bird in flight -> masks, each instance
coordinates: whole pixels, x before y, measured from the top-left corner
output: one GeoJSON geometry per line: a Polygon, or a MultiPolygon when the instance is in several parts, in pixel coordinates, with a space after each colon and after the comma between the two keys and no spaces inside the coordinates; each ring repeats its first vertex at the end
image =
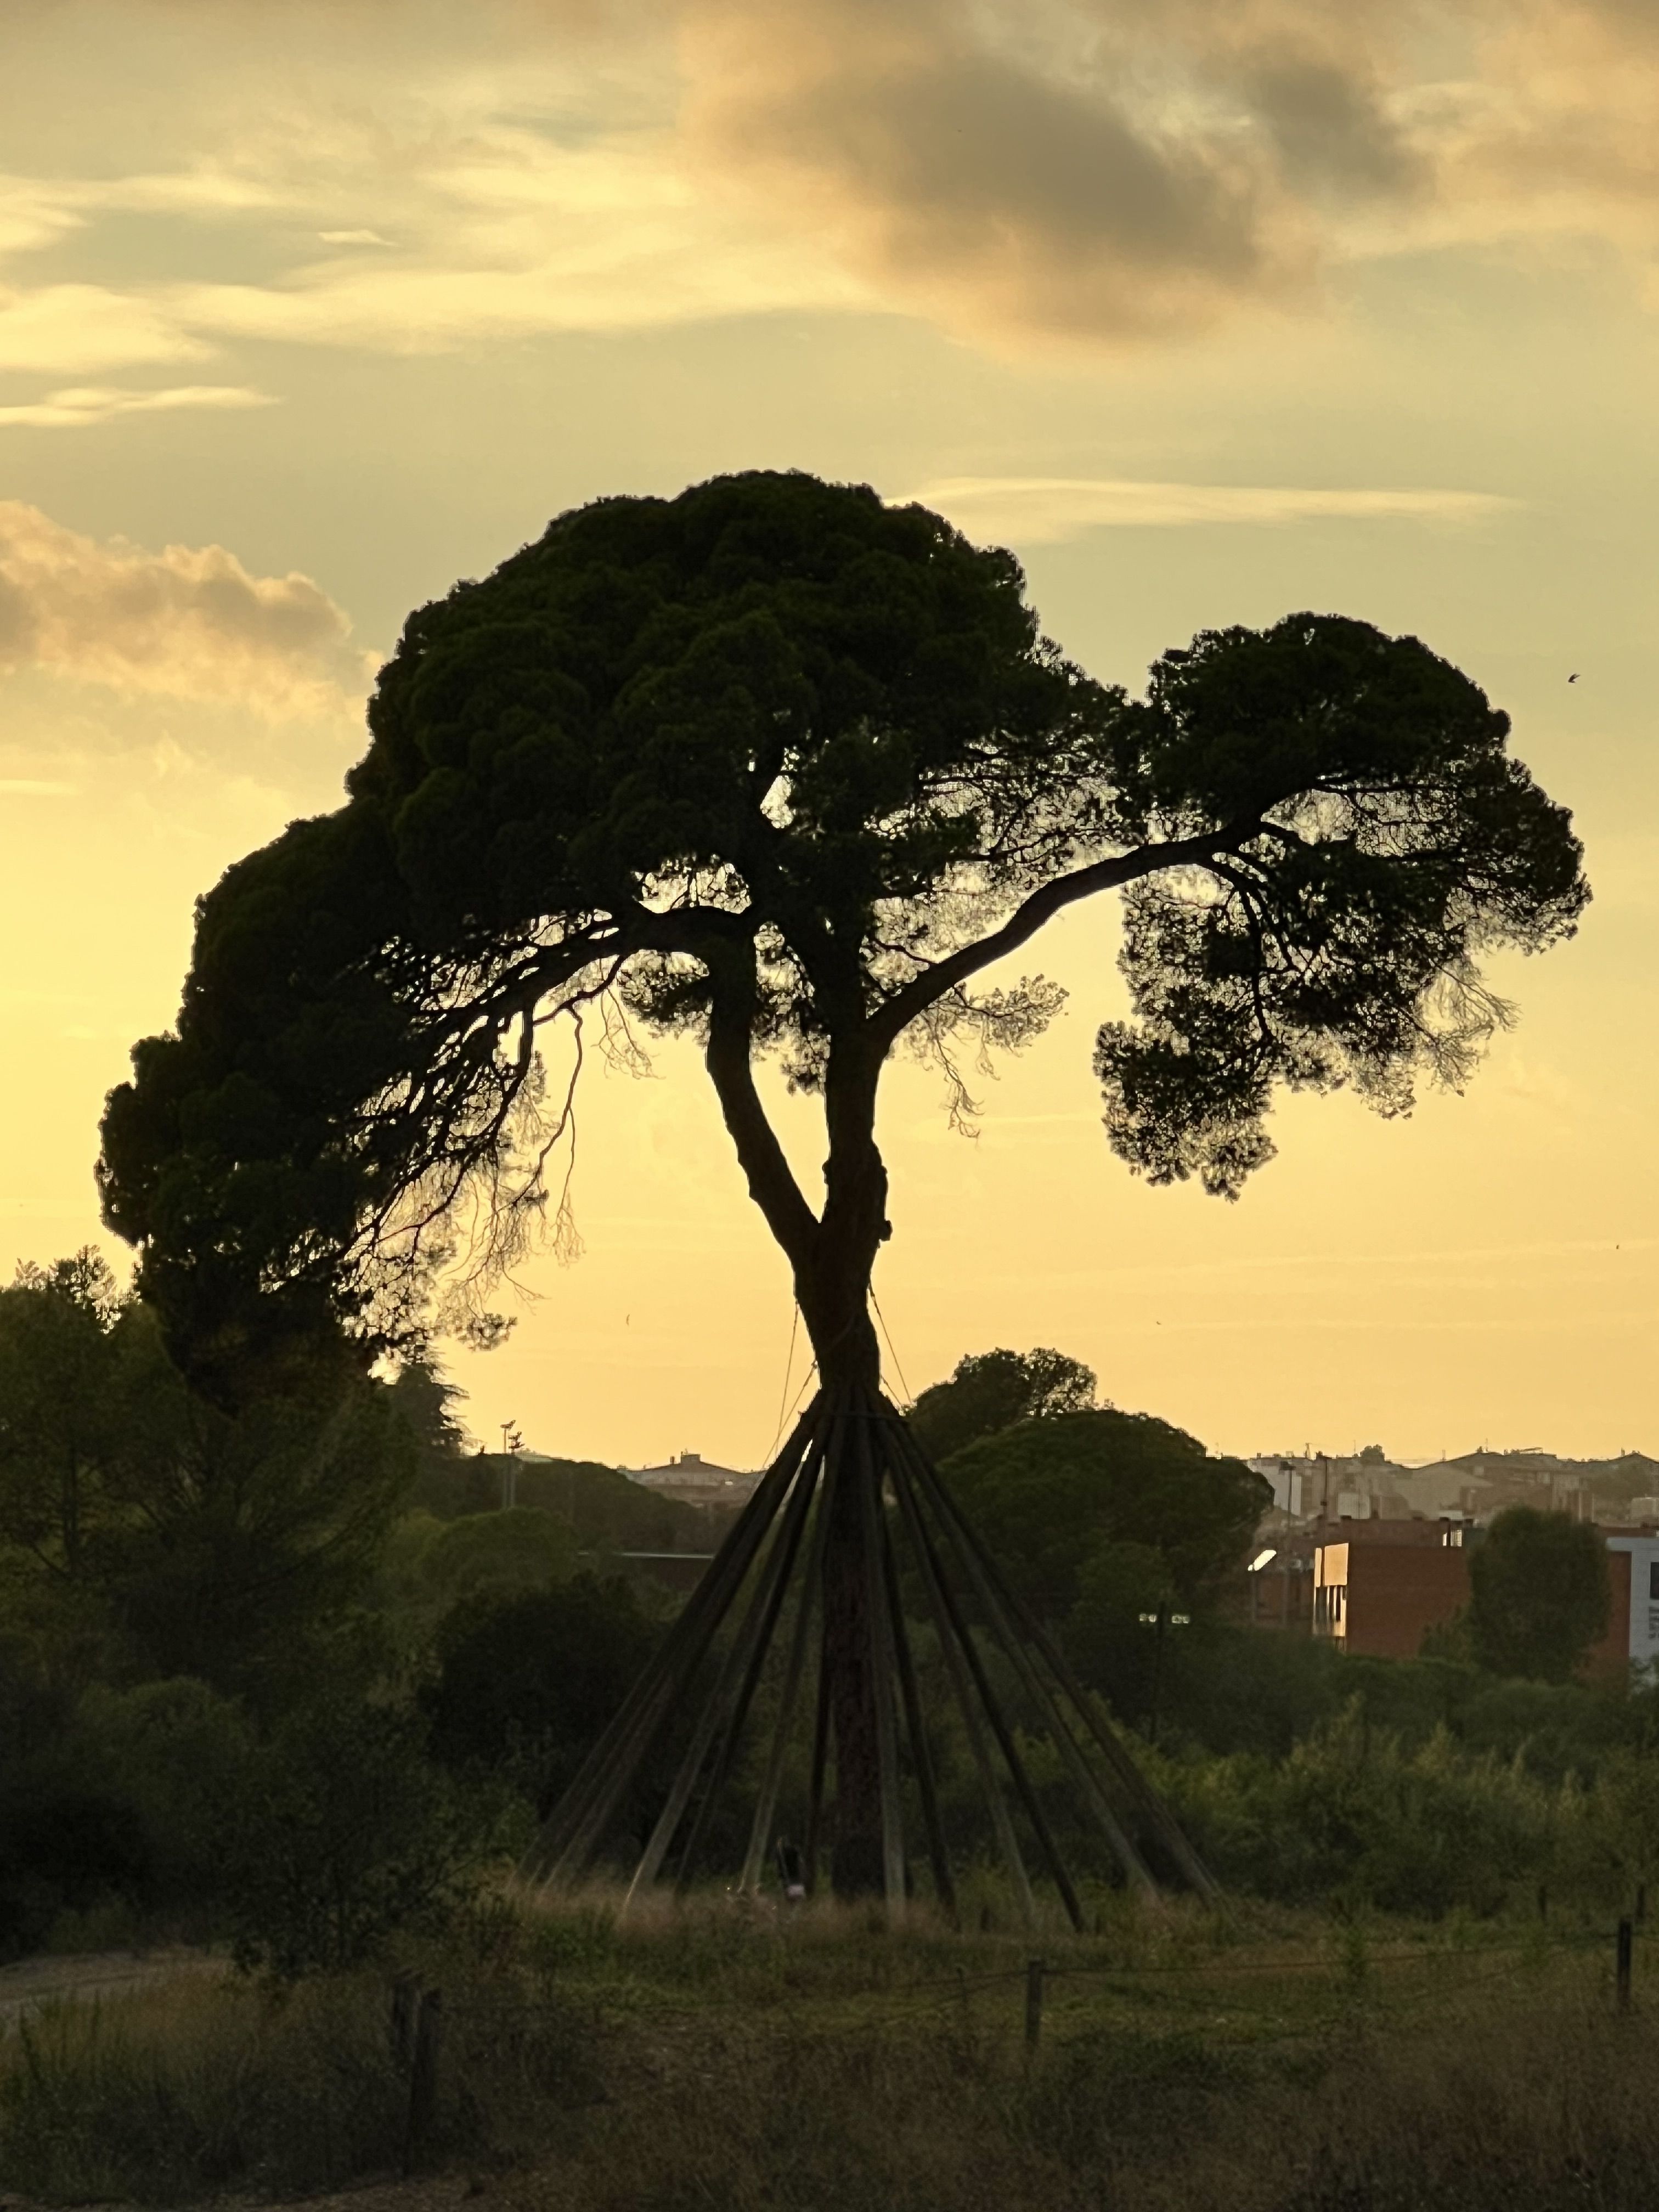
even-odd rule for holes
{"type": "Polygon", "coordinates": [[[1574,684],[1578,680],[1578,672],[1575,672],[1570,675],[1567,680],[1570,684],[1574,684]]]}

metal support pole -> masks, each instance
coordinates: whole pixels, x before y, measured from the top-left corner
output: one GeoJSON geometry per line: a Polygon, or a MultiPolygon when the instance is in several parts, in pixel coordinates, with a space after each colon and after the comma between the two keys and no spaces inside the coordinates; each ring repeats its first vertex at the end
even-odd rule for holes
{"type": "Polygon", "coordinates": [[[1006,1582],[972,1527],[952,1500],[908,1427],[905,1443],[913,1459],[928,1479],[928,1493],[975,1557],[1010,1616],[1038,1653],[1132,1801],[1144,1812],[1188,1884],[1197,1894],[1211,1902],[1220,1899],[1219,1886],[1199,1856],[1164,1802],[1099,1712],[1095,1701],[1082,1686],[1042,1622],[1006,1582]]]}
{"type": "Polygon", "coordinates": [[[954,1617],[940,1581],[936,1554],[925,1526],[907,1467],[896,1457],[891,1469],[896,1495],[923,1587],[998,1843],[1027,1926],[1035,1924],[1035,1905],[1027,1874],[1005,1798],[991,1759],[970,1680],[957,1637],[954,1617]]]}
{"type": "Polygon", "coordinates": [[[1033,1664],[1022,1640],[1012,1629],[996,1590],[974,1548],[960,1537],[940,1503],[945,1497],[941,1483],[919,1452],[913,1453],[923,1487],[982,1607],[989,1626],[1002,1645],[1076,1784],[1129,1881],[1151,1899],[1158,1894],[1151,1874],[1116,1818],[1097,1780],[1081,1753],[1057,1704],[1033,1664]]]}
{"type": "Polygon", "coordinates": [[[738,1887],[740,1893],[757,1889],[787,1754],[789,1739],[819,1593],[823,1555],[833,1499],[834,1471],[826,1463],[818,1490],[817,1510],[799,1590],[797,1612],[767,1769],[757,1801],[738,1887]]]}
{"type": "Polygon", "coordinates": [[[935,1772],[922,1716],[920,1692],[910,1649],[890,1530],[884,1518],[882,1529],[884,1571],[905,1723],[921,1801],[937,1898],[954,1926],[958,1923],[957,1905],[939,1808],[935,1772]]]}
{"type": "Polygon", "coordinates": [[[710,1779],[682,1854],[676,1885],[682,1892],[688,1886],[710,1816],[725,1788],[778,1621],[822,1469],[822,1455],[810,1451],[785,1514],[775,1554],[764,1567],[765,1593],[757,1628],[729,1717],[717,1743],[710,1779]]]}
{"type": "Polygon", "coordinates": [[[893,1699],[895,1667],[883,1559],[881,1480],[877,1457],[871,1446],[868,1401],[850,1407],[866,1571],[866,1606],[869,1620],[876,1729],[885,1901],[890,1922],[902,1918],[905,1904],[905,1874],[896,1723],[893,1699]]]}
{"type": "Polygon", "coordinates": [[[776,1602],[789,1557],[791,1529],[797,1534],[817,1474],[817,1458],[813,1453],[800,1470],[781,1540],[766,1562],[752,1593],[744,1620],[728,1651],[714,1691],[703,1707],[665,1803],[640,1860],[622,1905],[624,1914],[637,1893],[654,1881],[689,1802],[718,1731],[733,1710],[740,1685],[752,1680],[764,1656],[764,1644],[776,1618],[776,1602]]]}
{"type": "Polygon", "coordinates": [[[971,1632],[949,1584],[939,1571],[938,1554],[920,1514],[916,1520],[928,1552],[933,1574],[977,1691],[980,1704],[1000,1751],[1003,1763],[1032,1829],[1042,1856],[1074,1929],[1080,1933],[1085,1923],[1079,1899],[1036,1794],[1031,1784],[971,1632]]]}
{"type": "Polygon", "coordinates": [[[694,1677],[738,1592],[823,1413],[821,1396],[809,1407],[730,1533],[717,1558],[550,1815],[526,1863],[526,1874],[547,1882],[582,1870],[667,1717],[694,1677]]]}
{"type": "Polygon", "coordinates": [[[803,1881],[809,1897],[816,1893],[817,1863],[820,1844],[830,1725],[830,1672],[821,1636],[813,1741],[810,1773],[808,1820],[803,1853],[803,1881]]]}

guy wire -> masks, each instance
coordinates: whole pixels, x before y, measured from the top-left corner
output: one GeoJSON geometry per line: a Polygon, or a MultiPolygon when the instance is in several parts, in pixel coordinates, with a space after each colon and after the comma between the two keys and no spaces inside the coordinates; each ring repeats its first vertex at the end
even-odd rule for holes
{"type": "Polygon", "coordinates": [[[906,1407],[915,1402],[902,1367],[893,1341],[878,1299],[872,1287],[869,1295],[901,1389],[906,1407]]]}
{"type": "MultiPolygon", "coordinates": [[[[793,1303],[790,1338],[780,1404],[780,1413],[775,1437],[765,1455],[765,1463],[769,1466],[775,1455],[790,1413],[794,1409],[788,1403],[789,1387],[800,1318],[800,1311],[798,1300],[793,1303]]],[[[806,1380],[811,1380],[812,1369],[810,1365],[806,1380]]],[[[797,1393],[797,1405],[800,1394],[797,1393]]]]}

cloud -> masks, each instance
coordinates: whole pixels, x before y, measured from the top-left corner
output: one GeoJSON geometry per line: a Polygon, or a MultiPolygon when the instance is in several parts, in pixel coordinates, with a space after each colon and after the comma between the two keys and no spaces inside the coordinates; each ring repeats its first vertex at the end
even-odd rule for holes
{"type": "Polygon", "coordinates": [[[256,577],[222,546],[170,546],[156,553],[120,539],[101,540],[72,532],[27,504],[0,501],[0,671],[38,670],[131,692],[165,695],[179,700],[228,702],[269,716],[337,714],[360,700],[367,687],[366,661],[349,647],[349,619],[315,583],[303,575],[256,577]]]}
{"type": "Polygon", "coordinates": [[[161,301],[104,287],[59,283],[29,291],[0,289],[0,370],[86,373],[121,366],[167,362],[201,356],[209,349],[201,340],[185,330],[161,301]]]}
{"type": "Polygon", "coordinates": [[[476,0],[465,25],[386,1],[285,15],[281,39],[248,7],[203,9],[144,102],[122,97],[121,68],[158,69],[133,24],[171,15],[135,1],[111,26],[104,70],[64,52],[60,100],[0,91],[0,119],[41,132],[40,175],[0,179],[0,253],[57,279],[0,295],[0,366],[91,378],[122,364],[186,360],[246,339],[428,352],[546,331],[623,328],[772,311],[898,310],[1005,346],[1112,345],[1317,302],[1326,271],[1350,260],[1457,246],[1534,248],[1540,240],[1607,241],[1644,258],[1659,248],[1659,16],[1644,0],[476,0]],[[143,230],[146,277],[88,284],[56,256],[120,219],[143,230]],[[58,120],[72,87],[96,131],[106,174],[69,175],[58,120]]]}
{"type": "Polygon", "coordinates": [[[1136,527],[1231,524],[1280,526],[1313,520],[1400,519],[1462,526],[1494,519],[1518,504],[1498,495],[1453,489],[1264,487],[1115,480],[963,477],[933,482],[908,496],[951,519],[969,535],[981,539],[1006,538],[1024,544],[1060,542],[1099,526],[1136,527]]]}
{"type": "Polygon", "coordinates": [[[57,780],[0,777],[0,799],[11,797],[40,798],[76,797],[79,795],[79,786],[57,780]]]}
{"type": "Polygon", "coordinates": [[[58,391],[36,402],[0,405],[0,427],[80,428],[103,422],[125,415],[185,409],[241,410],[275,404],[270,395],[244,386],[191,386],[147,390],[112,387],[74,387],[58,391]]]}
{"type": "Polygon", "coordinates": [[[1659,43],[1651,0],[1541,9],[1522,0],[693,0],[685,130],[712,178],[744,182],[823,240],[888,301],[998,342],[1098,343],[1203,325],[1255,307],[1314,303],[1326,268],[1358,257],[1468,242],[1534,245],[1540,236],[1614,239],[1647,255],[1659,246],[1659,43]]]}
{"type": "Polygon", "coordinates": [[[1287,293],[1306,276],[1309,252],[1272,173],[1226,131],[1179,122],[1092,72],[1048,72],[975,36],[968,14],[916,0],[876,7],[868,0],[811,0],[776,34],[746,9],[732,9],[710,27],[690,121],[709,161],[788,199],[873,283],[958,323],[1073,337],[1134,334],[1199,323],[1244,298],[1287,293]]]}

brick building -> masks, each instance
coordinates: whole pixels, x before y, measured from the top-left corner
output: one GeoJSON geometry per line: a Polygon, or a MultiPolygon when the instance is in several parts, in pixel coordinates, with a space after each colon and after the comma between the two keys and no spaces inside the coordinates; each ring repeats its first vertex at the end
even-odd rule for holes
{"type": "MultiPolygon", "coordinates": [[[[1340,1534],[1316,1545],[1313,1554],[1312,1628],[1348,1651],[1391,1658],[1416,1656],[1427,1631],[1450,1620],[1469,1598],[1468,1548],[1480,1534],[1459,1520],[1340,1522],[1340,1534]]],[[[1619,1675],[1628,1667],[1659,1668],[1659,1533],[1650,1528],[1606,1533],[1611,1602],[1607,1633],[1589,1655],[1585,1672],[1604,1679],[1619,1675]]]]}
{"type": "Polygon", "coordinates": [[[1329,1637],[1346,1650],[1378,1656],[1417,1656],[1427,1630],[1452,1617],[1468,1601],[1469,1591],[1465,1526],[1462,1522],[1390,1519],[1339,1524],[1340,1537],[1316,1546],[1314,1555],[1313,1625],[1315,1633],[1329,1637]]]}

